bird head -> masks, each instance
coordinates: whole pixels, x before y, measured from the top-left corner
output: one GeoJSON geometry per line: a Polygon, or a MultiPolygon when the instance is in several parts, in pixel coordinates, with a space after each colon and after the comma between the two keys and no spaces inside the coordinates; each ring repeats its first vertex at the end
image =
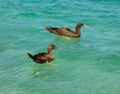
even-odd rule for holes
{"type": "Polygon", "coordinates": [[[82,23],[78,23],[77,26],[77,27],[82,28],[80,27],[84,28],[88,28],[90,27],[82,23]]]}
{"type": "Polygon", "coordinates": [[[54,44],[50,44],[48,47],[48,49],[52,50],[57,48],[54,44]]]}

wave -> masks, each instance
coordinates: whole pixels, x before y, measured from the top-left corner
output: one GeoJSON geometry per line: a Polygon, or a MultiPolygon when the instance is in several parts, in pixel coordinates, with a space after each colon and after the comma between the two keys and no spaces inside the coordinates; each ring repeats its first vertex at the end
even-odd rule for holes
{"type": "Polygon", "coordinates": [[[36,13],[19,13],[15,16],[18,17],[25,17],[36,18],[40,16],[36,13]]]}

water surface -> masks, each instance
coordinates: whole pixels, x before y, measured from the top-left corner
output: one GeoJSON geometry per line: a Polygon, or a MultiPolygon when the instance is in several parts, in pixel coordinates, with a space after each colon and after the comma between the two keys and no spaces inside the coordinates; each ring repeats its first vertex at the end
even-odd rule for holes
{"type": "Polygon", "coordinates": [[[63,0],[59,1],[55,0],[51,0],[47,1],[43,0],[1,0],[0,3],[0,65],[0,93],[3,94],[62,94],[60,93],[67,94],[120,94],[120,40],[119,36],[120,36],[119,26],[120,24],[120,0],[108,0],[110,1],[102,0],[86,0],[82,1],[78,0],[63,0]],[[58,37],[48,32],[43,28],[46,26],[54,26],[59,27],[64,26],[69,27],[73,30],[78,22],[81,22],[91,27],[90,29],[81,29],[82,34],[81,38],[68,40],[64,38],[58,37]],[[56,58],[52,63],[57,65],[56,66],[52,66],[45,64],[36,64],[28,57],[26,53],[29,52],[33,54],[40,52],[46,51],[48,44],[53,44],[57,45],[60,49],[54,51],[56,58]]]}

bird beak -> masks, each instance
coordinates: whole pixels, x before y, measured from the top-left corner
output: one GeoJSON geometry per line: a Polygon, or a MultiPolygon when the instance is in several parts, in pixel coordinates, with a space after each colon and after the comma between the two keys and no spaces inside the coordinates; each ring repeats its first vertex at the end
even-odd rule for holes
{"type": "Polygon", "coordinates": [[[58,49],[59,48],[55,46],[54,49],[58,49]]]}
{"type": "Polygon", "coordinates": [[[82,27],[84,28],[88,28],[89,30],[90,27],[84,24],[82,27]]]}

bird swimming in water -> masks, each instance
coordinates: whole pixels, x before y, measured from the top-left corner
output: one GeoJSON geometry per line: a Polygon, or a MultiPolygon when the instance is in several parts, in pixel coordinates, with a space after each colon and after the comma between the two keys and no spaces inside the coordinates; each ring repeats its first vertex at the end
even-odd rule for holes
{"type": "Polygon", "coordinates": [[[44,53],[40,53],[33,55],[32,55],[29,53],[27,53],[30,58],[33,59],[34,62],[42,64],[42,63],[46,63],[49,62],[49,63],[53,60],[55,59],[55,55],[53,54],[52,50],[56,48],[56,46],[52,44],[48,46],[47,53],[43,52],[44,53]]]}
{"type": "Polygon", "coordinates": [[[74,37],[75,38],[76,37],[77,38],[81,36],[81,33],[80,28],[90,28],[84,24],[80,23],[79,22],[76,26],[76,31],[74,31],[68,28],[64,27],[59,28],[51,27],[47,27],[46,25],[45,29],[52,33],[56,34],[57,35],[61,36],[74,37]]]}

